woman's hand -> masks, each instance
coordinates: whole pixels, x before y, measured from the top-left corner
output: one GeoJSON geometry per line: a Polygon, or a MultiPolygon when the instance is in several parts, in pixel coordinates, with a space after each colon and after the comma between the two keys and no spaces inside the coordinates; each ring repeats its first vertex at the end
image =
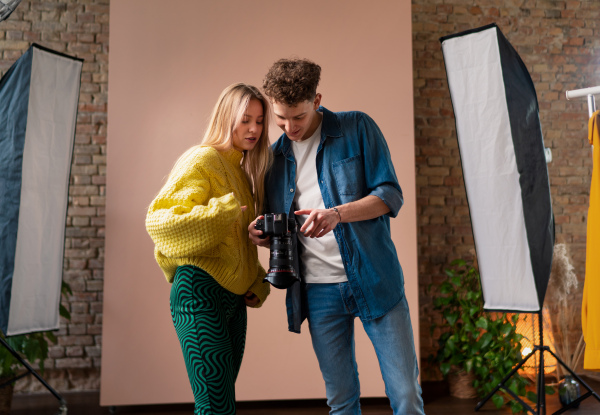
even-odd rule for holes
{"type": "Polygon", "coordinates": [[[264,232],[256,229],[255,230],[256,219],[265,219],[262,215],[257,217],[254,221],[250,223],[248,227],[249,237],[250,240],[254,245],[259,246],[268,247],[270,243],[270,237],[263,239],[259,238],[264,232]]]}
{"type": "Polygon", "coordinates": [[[257,305],[260,301],[260,299],[253,292],[249,291],[246,291],[248,292],[244,295],[245,305],[249,307],[253,307],[257,305]]]}

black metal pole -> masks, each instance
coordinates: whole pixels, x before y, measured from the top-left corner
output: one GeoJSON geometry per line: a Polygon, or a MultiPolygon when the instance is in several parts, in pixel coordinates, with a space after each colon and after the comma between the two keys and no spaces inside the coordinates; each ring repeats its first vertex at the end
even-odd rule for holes
{"type": "Polygon", "coordinates": [[[539,353],[540,357],[538,371],[538,404],[537,411],[539,415],[546,415],[545,383],[544,351],[543,330],[543,318],[542,307],[538,313],[538,319],[540,342],[540,346],[539,353]]]}

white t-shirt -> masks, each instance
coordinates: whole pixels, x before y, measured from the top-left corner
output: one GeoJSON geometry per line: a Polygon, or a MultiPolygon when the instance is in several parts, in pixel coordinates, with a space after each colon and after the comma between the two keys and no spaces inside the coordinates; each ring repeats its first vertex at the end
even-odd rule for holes
{"type": "MultiPolygon", "coordinates": [[[[298,240],[302,247],[301,257],[303,281],[307,283],[332,283],[348,281],[343,265],[343,261],[333,231],[329,233],[319,238],[307,238],[298,232],[298,240]]],[[[292,142],[292,147],[296,161],[296,190],[294,201],[297,210],[306,209],[325,209],[318,182],[316,163],[316,157],[321,135],[321,123],[312,136],[302,142],[292,142]]],[[[298,222],[301,227],[309,215],[296,215],[298,222]]]]}

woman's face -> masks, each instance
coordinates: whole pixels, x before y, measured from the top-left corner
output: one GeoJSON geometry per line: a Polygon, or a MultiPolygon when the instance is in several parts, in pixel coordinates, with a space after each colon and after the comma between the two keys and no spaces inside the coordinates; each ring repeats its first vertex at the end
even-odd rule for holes
{"type": "Polygon", "coordinates": [[[263,119],[264,121],[263,107],[260,101],[256,99],[251,99],[240,122],[233,131],[233,147],[240,152],[252,150],[258,142],[261,136],[263,128],[263,119]]]}

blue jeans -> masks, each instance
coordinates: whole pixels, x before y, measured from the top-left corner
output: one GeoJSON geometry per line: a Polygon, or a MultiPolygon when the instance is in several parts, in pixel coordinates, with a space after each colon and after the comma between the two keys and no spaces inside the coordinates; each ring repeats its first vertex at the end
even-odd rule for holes
{"type": "MultiPolygon", "coordinates": [[[[326,386],[327,403],[331,409],[330,414],[343,415],[360,415],[360,387],[355,356],[354,333],[354,320],[358,315],[358,309],[348,283],[333,283],[331,284],[306,284],[305,294],[308,313],[307,315],[312,342],[326,386]]],[[[420,386],[418,382],[418,369],[408,306],[405,296],[398,305],[379,319],[361,322],[375,349],[385,386],[385,391],[395,415],[424,415],[420,386]]]]}

